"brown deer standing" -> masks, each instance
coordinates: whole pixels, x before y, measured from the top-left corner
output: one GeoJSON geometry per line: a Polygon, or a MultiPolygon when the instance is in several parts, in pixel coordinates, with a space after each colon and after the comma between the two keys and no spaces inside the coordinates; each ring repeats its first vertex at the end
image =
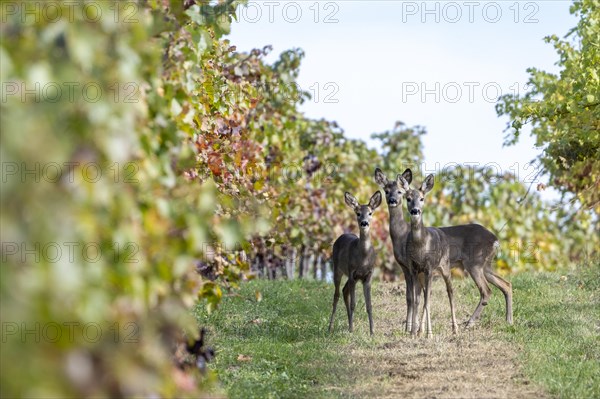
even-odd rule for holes
{"type": "Polygon", "coordinates": [[[380,187],[383,188],[388,206],[389,216],[389,230],[392,241],[394,257],[402,269],[406,283],[406,305],[407,309],[405,327],[405,332],[410,332],[412,323],[412,314],[413,288],[412,277],[408,268],[408,258],[406,252],[406,243],[410,229],[410,225],[405,221],[402,206],[402,201],[405,192],[400,179],[403,178],[410,184],[412,180],[412,173],[410,169],[406,169],[402,175],[398,174],[395,180],[388,180],[380,169],[376,167],[375,174],[375,180],[380,187]]]}
{"type": "MultiPolygon", "coordinates": [[[[511,325],[513,321],[512,312],[512,290],[511,283],[505,280],[493,271],[491,264],[499,246],[499,242],[496,236],[484,227],[477,224],[469,224],[439,228],[447,235],[450,247],[450,263],[452,268],[460,267],[471,276],[480,292],[480,301],[473,314],[466,324],[468,328],[479,320],[483,307],[487,305],[491,292],[488,282],[500,289],[504,294],[506,306],[506,321],[511,325]]],[[[402,197],[399,178],[403,176],[409,185],[412,180],[412,173],[409,168],[395,180],[389,180],[378,167],[375,171],[375,181],[384,189],[390,215],[390,234],[392,241],[396,260],[402,268],[407,286],[407,308],[406,331],[411,331],[412,313],[412,292],[414,284],[408,272],[408,261],[405,248],[410,226],[404,219],[401,203],[402,197]]]]}
{"type": "Polygon", "coordinates": [[[381,194],[378,190],[370,199],[368,205],[360,205],[352,195],[345,193],[345,203],[355,211],[360,230],[360,238],[353,234],[342,234],[335,242],[333,246],[333,277],[335,289],[332,312],[329,325],[329,333],[333,330],[334,318],[339,297],[339,289],[342,276],[347,275],[348,279],[343,289],[344,301],[348,315],[349,331],[353,332],[353,314],[355,306],[355,289],[357,280],[362,282],[369,323],[370,334],[373,335],[373,325],[371,301],[371,282],[376,256],[370,240],[369,229],[373,211],[381,204],[382,198],[381,194]]]}
{"type": "Polygon", "coordinates": [[[408,183],[403,177],[399,178],[406,200],[411,222],[411,230],[406,241],[406,250],[408,258],[408,268],[415,286],[412,290],[413,300],[411,335],[415,336],[422,331],[426,321],[427,337],[432,337],[430,309],[431,284],[434,270],[440,272],[445,282],[451,311],[453,333],[457,333],[457,326],[453,300],[453,291],[450,270],[450,250],[449,241],[446,235],[441,229],[433,227],[424,227],[422,217],[425,195],[432,189],[434,184],[433,175],[429,175],[418,190],[411,189],[408,183]],[[423,316],[419,324],[418,320],[418,312],[421,289],[424,288],[424,307],[423,316]]]}

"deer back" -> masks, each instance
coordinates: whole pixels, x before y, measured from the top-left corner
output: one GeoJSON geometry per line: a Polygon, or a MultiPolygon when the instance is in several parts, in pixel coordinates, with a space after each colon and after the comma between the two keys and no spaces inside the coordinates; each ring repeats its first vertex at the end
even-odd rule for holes
{"type": "Polygon", "coordinates": [[[494,234],[484,227],[478,224],[463,225],[444,227],[439,228],[447,235],[450,248],[450,261],[452,264],[465,262],[470,264],[484,262],[496,253],[498,238],[494,234]]]}

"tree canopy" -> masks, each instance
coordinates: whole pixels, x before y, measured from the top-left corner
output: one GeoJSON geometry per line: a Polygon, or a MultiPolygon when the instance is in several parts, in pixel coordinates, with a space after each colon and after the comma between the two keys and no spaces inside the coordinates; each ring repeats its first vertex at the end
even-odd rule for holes
{"type": "Polygon", "coordinates": [[[523,95],[509,94],[502,97],[496,108],[499,115],[507,115],[511,120],[504,145],[512,145],[516,143],[525,125],[530,124],[532,134],[536,140],[536,145],[543,149],[538,158],[545,171],[549,176],[551,184],[563,193],[574,194],[576,198],[584,207],[594,209],[596,214],[600,214],[600,2],[596,0],[576,0],[569,10],[580,18],[578,24],[562,39],[555,35],[547,36],[545,40],[553,45],[558,55],[557,65],[561,68],[559,75],[533,68],[527,69],[530,75],[528,83],[529,91],[523,95]]]}

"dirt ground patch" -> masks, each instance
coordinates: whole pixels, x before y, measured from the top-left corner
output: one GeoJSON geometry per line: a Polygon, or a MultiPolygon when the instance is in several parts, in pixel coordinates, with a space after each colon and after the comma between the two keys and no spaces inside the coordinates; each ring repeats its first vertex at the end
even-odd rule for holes
{"type": "MultiPolygon", "coordinates": [[[[517,361],[519,348],[507,343],[495,334],[490,324],[504,323],[504,301],[501,293],[495,289],[493,296],[498,298],[494,305],[496,315],[487,317],[487,323],[466,331],[462,326],[458,334],[452,335],[448,301],[443,282],[438,279],[433,283],[432,302],[432,321],[434,328],[434,337],[430,339],[422,337],[414,339],[404,334],[405,300],[403,283],[379,283],[374,287],[373,304],[376,336],[371,340],[348,345],[347,349],[351,369],[356,372],[351,385],[343,388],[344,396],[355,397],[400,398],[541,398],[549,396],[540,387],[533,384],[525,378],[517,361]]],[[[472,290],[478,296],[477,289],[469,279],[454,281],[458,322],[466,321],[478,303],[470,294],[468,298],[460,294],[472,290]]],[[[368,332],[363,302],[357,301],[358,318],[355,322],[355,334],[367,336],[368,332]]],[[[346,329],[345,311],[342,304],[342,315],[338,316],[337,328],[346,329]]],[[[357,299],[362,297],[362,290],[357,290],[357,299]]],[[[491,311],[487,305],[483,315],[491,311]]]]}

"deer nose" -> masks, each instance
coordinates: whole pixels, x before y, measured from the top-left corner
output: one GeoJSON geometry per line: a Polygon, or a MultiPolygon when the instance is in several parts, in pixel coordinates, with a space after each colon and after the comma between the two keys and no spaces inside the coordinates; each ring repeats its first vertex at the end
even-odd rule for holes
{"type": "Polygon", "coordinates": [[[361,227],[365,227],[369,226],[369,222],[365,221],[361,221],[360,224],[361,227]]]}
{"type": "Polygon", "coordinates": [[[410,212],[411,215],[418,215],[422,212],[421,211],[420,209],[413,208],[415,209],[411,209],[410,212]]]}
{"type": "Polygon", "coordinates": [[[397,205],[398,203],[396,199],[390,199],[389,202],[391,205],[397,205]]]}

